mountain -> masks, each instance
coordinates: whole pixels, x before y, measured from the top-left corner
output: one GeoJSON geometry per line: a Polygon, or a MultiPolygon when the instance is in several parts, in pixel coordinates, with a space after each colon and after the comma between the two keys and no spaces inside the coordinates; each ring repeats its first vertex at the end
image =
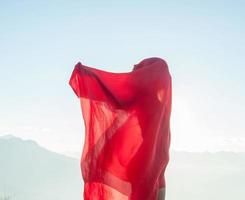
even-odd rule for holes
{"type": "Polygon", "coordinates": [[[80,172],[79,160],[62,155],[48,150],[40,146],[35,142],[31,140],[25,140],[9,135],[0,137],[0,199],[2,194],[10,195],[10,199],[23,200],[54,200],[81,199],[83,183],[82,182],[82,178],[80,172]]]}
{"type": "Polygon", "coordinates": [[[237,200],[245,200],[245,153],[223,152],[212,153],[206,152],[199,153],[183,152],[171,152],[169,165],[167,167],[165,176],[166,178],[166,200],[237,200]]]}
{"type": "MultiPolygon", "coordinates": [[[[78,159],[73,158],[60,154],[52,152],[40,146],[35,142],[31,140],[25,140],[10,135],[0,136],[0,200],[1,200],[1,192],[11,196],[10,200],[82,200],[83,188],[83,184],[79,162],[80,153],[77,153],[78,159]]],[[[199,153],[193,152],[170,151],[170,160],[165,172],[166,184],[166,200],[245,200],[245,153],[223,152],[212,153],[206,152],[199,153]]],[[[76,151],[71,153],[75,155],[76,151]]]]}

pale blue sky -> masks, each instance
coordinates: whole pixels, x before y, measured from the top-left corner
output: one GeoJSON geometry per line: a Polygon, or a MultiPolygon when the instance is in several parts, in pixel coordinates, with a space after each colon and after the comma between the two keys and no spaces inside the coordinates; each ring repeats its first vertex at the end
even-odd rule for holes
{"type": "Polygon", "coordinates": [[[131,71],[134,64],[147,57],[157,56],[167,60],[173,79],[173,106],[171,126],[172,130],[172,149],[179,149],[193,151],[210,150],[208,151],[222,150],[245,151],[245,92],[244,87],[245,63],[244,59],[245,45],[245,5],[244,1],[133,1],[61,1],[0,1],[0,135],[9,133],[24,138],[34,139],[43,146],[55,151],[81,151],[83,140],[84,129],[79,102],[68,83],[74,65],[79,61],[87,65],[110,71],[118,72],[131,71]]]}

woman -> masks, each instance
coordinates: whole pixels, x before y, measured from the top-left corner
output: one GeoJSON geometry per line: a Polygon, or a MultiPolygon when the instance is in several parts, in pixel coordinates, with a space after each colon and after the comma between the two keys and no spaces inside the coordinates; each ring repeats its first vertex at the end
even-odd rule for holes
{"type": "Polygon", "coordinates": [[[84,191],[83,196],[85,200],[153,200],[165,198],[165,182],[164,173],[169,160],[170,134],[171,94],[171,78],[167,64],[163,59],[156,57],[150,57],[143,60],[135,65],[131,72],[115,73],[77,63],[72,73],[69,83],[75,93],[80,99],[81,107],[85,128],[85,138],[81,161],[81,170],[84,182],[84,191]]]}

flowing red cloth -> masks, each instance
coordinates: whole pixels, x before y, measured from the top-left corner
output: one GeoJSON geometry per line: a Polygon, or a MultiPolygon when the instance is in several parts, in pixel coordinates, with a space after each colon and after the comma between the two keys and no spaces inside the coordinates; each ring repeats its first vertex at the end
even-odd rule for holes
{"type": "Polygon", "coordinates": [[[80,162],[81,171],[84,182],[84,191],[83,196],[85,200],[157,200],[158,189],[166,186],[165,182],[164,173],[169,160],[171,99],[172,94],[171,77],[167,63],[162,59],[158,57],[150,57],[142,60],[136,64],[131,72],[119,73],[110,72],[93,67],[85,66],[79,61],[75,66],[70,78],[69,83],[76,95],[80,100],[81,109],[85,128],[85,138],[83,150],[80,162]]]}

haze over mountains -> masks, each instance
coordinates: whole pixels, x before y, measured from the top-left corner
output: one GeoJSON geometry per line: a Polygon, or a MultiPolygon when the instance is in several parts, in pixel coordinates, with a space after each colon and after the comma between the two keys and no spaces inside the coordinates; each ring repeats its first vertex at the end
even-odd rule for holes
{"type": "Polygon", "coordinates": [[[15,200],[56,200],[81,199],[82,185],[79,164],[79,160],[49,151],[46,149],[41,147],[35,142],[31,140],[26,140],[8,135],[4,137],[0,137],[0,194],[3,193],[11,196],[15,200]]]}
{"type": "MultiPolygon", "coordinates": [[[[80,171],[79,159],[73,158],[50,151],[38,145],[35,141],[29,140],[24,140],[11,135],[0,136],[0,199],[2,194],[10,195],[10,199],[19,200],[82,200],[83,185],[82,178],[80,171]]],[[[167,186],[166,195],[166,200],[234,200],[245,200],[245,153],[222,152],[214,153],[200,153],[171,151],[171,158],[166,171],[166,182],[167,186]]]]}
{"type": "Polygon", "coordinates": [[[177,152],[172,153],[172,154],[170,163],[166,171],[167,185],[168,188],[166,200],[245,200],[245,153],[222,152],[214,153],[199,153],[177,152]]]}

